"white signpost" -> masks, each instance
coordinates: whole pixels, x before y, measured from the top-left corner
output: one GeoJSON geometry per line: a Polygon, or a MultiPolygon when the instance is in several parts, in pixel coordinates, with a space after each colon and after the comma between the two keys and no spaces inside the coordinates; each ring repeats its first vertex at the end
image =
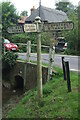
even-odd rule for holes
{"type": "MultiPolygon", "coordinates": [[[[45,32],[58,31],[58,30],[62,31],[65,30],[63,31],[68,30],[72,30],[74,26],[73,22],[71,21],[67,21],[65,22],[60,22],[48,23],[44,23],[43,26],[43,31],[45,32]]],[[[27,33],[32,32],[37,32],[37,28],[36,24],[24,24],[24,26],[19,25],[17,26],[12,26],[8,27],[7,32],[10,33],[16,33],[29,32],[27,33]]]]}
{"type": "MultiPolygon", "coordinates": [[[[36,32],[38,33],[37,48],[37,74],[38,88],[38,96],[39,102],[41,105],[42,99],[42,95],[43,97],[42,90],[42,70],[41,55],[41,32],[40,27],[41,23],[41,19],[38,15],[35,19],[36,24],[24,24],[24,26],[18,26],[8,27],[7,32],[10,33],[16,33],[29,32],[27,33],[32,32],[36,32]]],[[[68,22],[60,22],[56,23],[58,22],[54,23],[44,23],[43,25],[43,29],[41,29],[45,32],[49,32],[54,31],[52,32],[60,30],[62,31],[65,30],[72,30],[74,25],[73,24],[71,21],[66,21],[68,22]]],[[[52,75],[52,73],[51,69],[52,71],[53,60],[52,55],[50,60],[51,62],[48,72],[49,70],[48,74],[50,77],[50,72],[52,75]]],[[[25,70],[23,71],[25,71],[24,75],[25,77],[24,84],[25,86],[26,80],[26,67],[25,65],[25,70]]],[[[50,53],[54,54],[55,51],[51,52],[50,50],[50,53]]]]}
{"type": "Polygon", "coordinates": [[[7,28],[7,32],[10,33],[20,33],[25,32],[23,30],[23,26],[19,25],[15,25],[17,26],[11,26],[7,28]]]}
{"type": "Polygon", "coordinates": [[[29,32],[27,33],[32,32],[37,32],[36,25],[37,24],[24,24],[24,26],[19,25],[13,26],[8,27],[7,30],[8,33],[16,33],[29,32]]]}
{"type": "Polygon", "coordinates": [[[56,31],[61,30],[61,31],[66,30],[72,30],[74,26],[73,22],[71,21],[68,21],[64,22],[60,22],[48,23],[44,23],[43,27],[43,31],[48,32],[52,31],[56,31]]]}
{"type": "Polygon", "coordinates": [[[24,24],[24,32],[37,32],[36,25],[37,24],[24,24]]]}

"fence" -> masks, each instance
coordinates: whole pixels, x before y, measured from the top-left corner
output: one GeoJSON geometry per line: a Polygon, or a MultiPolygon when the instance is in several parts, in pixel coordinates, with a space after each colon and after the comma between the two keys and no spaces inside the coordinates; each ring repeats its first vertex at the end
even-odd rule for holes
{"type": "MultiPolygon", "coordinates": [[[[55,48],[53,43],[51,46],[49,46],[41,45],[42,48],[48,48],[49,50],[49,59],[41,58],[44,60],[48,62],[48,73],[47,80],[50,80],[52,78],[53,70],[54,57],[55,53],[55,48]]],[[[71,92],[71,86],[70,77],[69,66],[69,62],[64,60],[64,57],[62,57],[62,66],[63,70],[64,80],[68,79],[67,80],[68,93],[69,92],[71,92]]],[[[31,41],[28,41],[26,44],[22,43],[14,43],[18,45],[26,46],[26,61],[29,62],[30,62],[31,50],[31,48],[32,46],[37,47],[37,44],[31,44],[31,41]]],[[[5,46],[4,48],[4,54],[5,52],[5,46]]],[[[36,56],[31,56],[34,57],[36,56]]]]}
{"type": "MultiPolygon", "coordinates": [[[[48,75],[47,80],[51,79],[52,78],[53,68],[54,59],[55,49],[54,45],[49,46],[41,45],[42,48],[47,48],[49,51],[49,59],[43,58],[42,59],[48,62],[48,75]]],[[[30,55],[31,57],[35,57],[35,56],[31,56],[31,50],[32,46],[37,47],[37,44],[31,44],[31,41],[28,41],[26,44],[22,43],[14,43],[17,44],[19,46],[25,46],[26,48],[26,52],[25,50],[26,54],[26,61],[29,62],[30,62],[30,55]]],[[[5,53],[5,48],[4,51],[5,53]]],[[[37,58],[38,57],[36,57],[36,58],[37,58]]]]}
{"type": "Polygon", "coordinates": [[[67,80],[67,84],[68,92],[71,92],[71,86],[70,75],[69,66],[69,62],[64,60],[64,57],[62,57],[62,66],[63,68],[64,80],[68,79],[67,80]]]}
{"type": "MultiPolygon", "coordinates": [[[[46,48],[50,49],[49,50],[49,60],[44,58],[43,59],[43,60],[48,61],[48,76],[47,80],[48,80],[52,77],[53,65],[54,59],[55,47],[53,45],[49,46],[41,45],[41,47],[46,48]]],[[[37,45],[35,44],[31,44],[31,42],[29,40],[27,43],[27,62],[30,62],[30,58],[31,50],[31,46],[33,46],[37,47],[37,45]]],[[[33,57],[34,57],[34,56],[33,55],[33,57]]]]}

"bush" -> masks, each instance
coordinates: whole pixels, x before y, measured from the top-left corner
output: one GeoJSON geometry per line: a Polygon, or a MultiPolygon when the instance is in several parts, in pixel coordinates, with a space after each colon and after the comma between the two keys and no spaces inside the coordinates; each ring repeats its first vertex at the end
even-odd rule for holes
{"type": "Polygon", "coordinates": [[[18,45],[18,52],[22,52],[21,53],[28,51],[26,49],[26,46],[18,45]]]}
{"type": "Polygon", "coordinates": [[[2,55],[2,68],[3,70],[6,69],[8,70],[13,69],[11,68],[15,65],[17,57],[18,57],[18,54],[16,53],[11,52],[13,51],[8,51],[6,54],[2,55]]]}
{"type": "Polygon", "coordinates": [[[2,55],[4,52],[4,38],[3,37],[1,38],[2,42],[2,55]]]}
{"type": "Polygon", "coordinates": [[[80,55],[80,51],[76,51],[72,49],[66,49],[64,52],[64,54],[71,55],[80,55]]]}

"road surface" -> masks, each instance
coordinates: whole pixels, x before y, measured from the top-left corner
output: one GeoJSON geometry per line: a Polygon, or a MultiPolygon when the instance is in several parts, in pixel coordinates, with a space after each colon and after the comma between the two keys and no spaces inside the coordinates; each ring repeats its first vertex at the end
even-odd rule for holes
{"type": "MultiPolygon", "coordinates": [[[[76,56],[67,55],[61,55],[55,54],[54,59],[54,65],[59,67],[62,68],[62,59],[61,61],[62,56],[64,56],[65,60],[69,61],[69,66],[71,71],[78,71],[79,73],[80,69],[79,68],[80,68],[80,67],[79,67],[80,63],[79,64],[80,60],[79,62],[80,57],[76,56]]],[[[49,54],[42,54],[41,58],[42,56],[42,62],[48,63],[49,61],[49,54]]],[[[34,61],[38,60],[37,59],[37,54],[35,53],[31,53],[30,59],[34,61]]],[[[26,60],[26,53],[19,53],[19,57],[17,58],[21,59],[26,60]]]]}

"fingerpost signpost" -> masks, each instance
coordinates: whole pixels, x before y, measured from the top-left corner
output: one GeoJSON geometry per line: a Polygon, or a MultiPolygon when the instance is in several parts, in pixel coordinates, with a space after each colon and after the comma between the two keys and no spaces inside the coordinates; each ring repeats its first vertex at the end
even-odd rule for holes
{"type": "MultiPolygon", "coordinates": [[[[73,22],[72,21],[58,22],[50,23],[46,23],[42,24],[41,21],[41,19],[38,15],[35,19],[35,23],[31,24],[24,24],[23,26],[19,25],[13,26],[8,27],[7,32],[11,34],[11,33],[13,34],[17,34],[25,32],[29,33],[31,32],[35,32],[33,33],[37,32],[38,36],[37,45],[37,78],[38,86],[37,84],[38,90],[38,94],[39,104],[41,104],[42,100],[42,95],[43,97],[42,90],[42,70],[41,55],[41,34],[42,30],[44,32],[57,32],[58,30],[62,31],[65,30],[63,31],[68,30],[72,30],[74,26],[73,22]]],[[[51,67],[49,67],[48,74],[49,75],[50,75],[52,68],[52,64],[53,64],[52,62],[51,67]]],[[[25,75],[24,73],[25,78],[24,83],[26,83],[26,72],[25,70],[25,75]]],[[[55,51],[51,52],[51,53],[55,53],[53,52],[55,51]]],[[[51,58],[52,60],[50,61],[53,61],[53,59],[51,58]]],[[[54,48],[53,50],[55,50],[54,48]]],[[[26,70],[26,68],[24,69],[26,70]]]]}

